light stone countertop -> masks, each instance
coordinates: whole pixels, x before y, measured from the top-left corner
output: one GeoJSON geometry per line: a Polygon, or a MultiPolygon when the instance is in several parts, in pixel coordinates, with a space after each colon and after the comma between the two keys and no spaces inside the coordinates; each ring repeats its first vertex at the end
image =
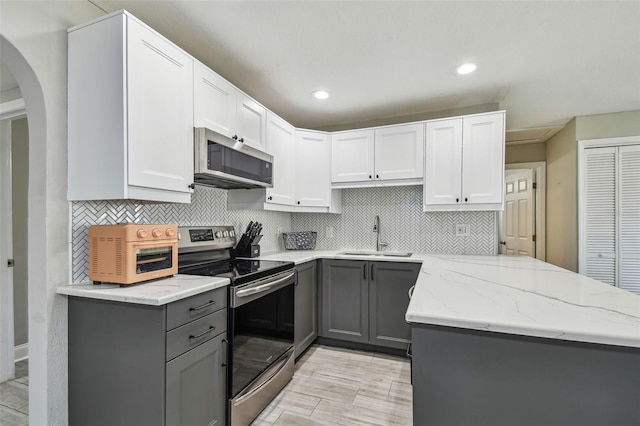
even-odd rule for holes
{"type": "Polygon", "coordinates": [[[376,261],[422,262],[421,270],[405,318],[410,323],[439,325],[520,335],[632,347],[640,347],[640,296],[530,257],[415,254],[409,258],[374,256],[347,256],[339,254],[346,249],[329,251],[290,251],[263,256],[259,259],[293,261],[298,264],[317,259],[353,259],[376,261]]]}
{"type": "Polygon", "coordinates": [[[123,287],[116,284],[102,284],[84,283],[58,287],[57,294],[129,303],[159,306],[163,305],[208,291],[227,286],[231,281],[227,278],[210,277],[187,275],[176,275],[171,277],[123,287]]]}

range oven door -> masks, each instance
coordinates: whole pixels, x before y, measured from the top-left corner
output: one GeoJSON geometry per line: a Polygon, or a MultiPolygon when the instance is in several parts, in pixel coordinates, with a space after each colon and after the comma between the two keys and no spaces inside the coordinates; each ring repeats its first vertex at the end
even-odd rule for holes
{"type": "Polygon", "coordinates": [[[271,276],[261,280],[231,288],[229,316],[230,351],[228,384],[229,406],[229,415],[232,425],[245,425],[250,423],[279,392],[293,376],[294,364],[293,348],[294,338],[294,295],[295,271],[291,270],[271,276]]]}

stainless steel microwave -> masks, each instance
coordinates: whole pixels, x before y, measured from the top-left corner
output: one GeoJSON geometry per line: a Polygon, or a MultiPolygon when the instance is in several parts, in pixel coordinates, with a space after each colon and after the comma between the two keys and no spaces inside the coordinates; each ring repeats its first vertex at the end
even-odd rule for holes
{"type": "Polygon", "coordinates": [[[273,156],[249,146],[240,141],[235,140],[206,128],[194,128],[194,180],[196,184],[212,186],[227,189],[252,188],[262,188],[273,187],[273,156]]]}

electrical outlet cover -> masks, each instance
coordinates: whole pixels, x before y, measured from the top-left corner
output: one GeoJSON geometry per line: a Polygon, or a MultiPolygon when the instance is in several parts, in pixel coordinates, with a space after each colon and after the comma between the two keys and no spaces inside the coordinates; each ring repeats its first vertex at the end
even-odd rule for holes
{"type": "Polygon", "coordinates": [[[470,225],[466,224],[456,224],[456,236],[470,236],[470,225]]]}

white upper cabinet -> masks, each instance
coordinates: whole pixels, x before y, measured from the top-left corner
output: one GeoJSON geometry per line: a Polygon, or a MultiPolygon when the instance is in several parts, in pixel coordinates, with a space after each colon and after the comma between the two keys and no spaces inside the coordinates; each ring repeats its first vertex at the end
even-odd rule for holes
{"type": "Polygon", "coordinates": [[[273,188],[267,188],[266,191],[267,202],[277,204],[289,205],[294,206],[295,190],[295,128],[291,125],[273,113],[269,112],[267,123],[267,151],[274,157],[273,164],[273,188]]]}
{"type": "Polygon", "coordinates": [[[424,210],[499,210],[503,209],[504,153],[504,111],[494,113],[482,114],[452,119],[433,121],[427,123],[425,151],[424,210]]]}
{"type": "Polygon", "coordinates": [[[257,102],[243,93],[222,77],[201,63],[196,62],[194,73],[195,92],[194,97],[194,127],[204,127],[234,139],[261,150],[265,150],[267,126],[267,110],[257,102]]]}
{"type": "Polygon", "coordinates": [[[375,156],[374,151],[374,130],[362,130],[360,131],[350,131],[333,133],[332,138],[332,183],[365,181],[374,179],[374,160],[375,156]]]}
{"type": "Polygon", "coordinates": [[[424,147],[424,122],[404,125],[390,126],[374,129],[334,133],[332,145],[332,182],[334,187],[355,187],[421,184],[423,175],[424,147]]]}
{"type": "Polygon", "coordinates": [[[127,13],[121,11],[81,26],[70,29],[68,36],[68,200],[132,199],[168,202],[189,202],[193,180],[193,59],[179,48],[127,13]]]}
{"type": "Polygon", "coordinates": [[[295,167],[296,165],[295,182],[296,206],[307,207],[331,207],[331,139],[329,134],[321,132],[298,130],[296,134],[295,167]]]}
{"type": "Polygon", "coordinates": [[[416,179],[422,180],[423,176],[424,154],[424,123],[384,127],[375,130],[375,180],[416,179]]]}
{"type": "Polygon", "coordinates": [[[494,203],[502,204],[504,191],[503,185],[504,175],[504,148],[505,142],[504,113],[468,117],[463,119],[462,184],[462,196],[465,203],[482,204],[494,203]]]}
{"type": "Polygon", "coordinates": [[[274,158],[274,183],[273,188],[244,190],[229,190],[227,197],[229,209],[244,209],[320,213],[341,213],[342,201],[341,189],[331,189],[331,138],[329,133],[296,129],[279,117],[269,112],[267,128],[267,148],[274,158]]]}
{"type": "Polygon", "coordinates": [[[241,92],[238,92],[237,113],[237,132],[238,140],[258,149],[265,150],[265,143],[268,138],[267,133],[267,110],[251,98],[241,92]]]}
{"type": "Polygon", "coordinates": [[[452,205],[460,202],[462,175],[462,119],[445,120],[426,123],[426,147],[424,172],[424,205],[452,205]]]}
{"type": "Polygon", "coordinates": [[[204,127],[224,135],[231,138],[235,135],[237,104],[237,89],[230,83],[213,71],[201,63],[196,61],[194,67],[194,127],[204,127]]]}

